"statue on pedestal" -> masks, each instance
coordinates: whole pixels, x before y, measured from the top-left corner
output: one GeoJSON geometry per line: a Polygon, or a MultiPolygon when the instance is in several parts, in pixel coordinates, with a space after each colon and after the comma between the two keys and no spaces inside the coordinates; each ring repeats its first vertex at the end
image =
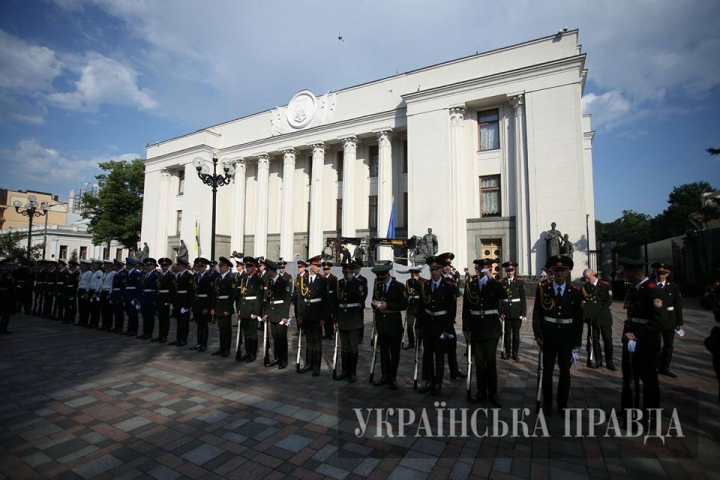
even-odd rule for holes
{"type": "Polygon", "coordinates": [[[187,263],[189,261],[188,250],[184,240],[180,240],[180,246],[178,251],[177,258],[178,260],[182,260],[187,263]]]}
{"type": "Polygon", "coordinates": [[[562,253],[560,249],[562,239],[562,235],[560,231],[556,229],[556,223],[552,221],[551,226],[551,230],[547,231],[545,239],[546,241],[546,258],[550,258],[553,256],[559,255],[562,253]]]}
{"type": "Polygon", "coordinates": [[[563,237],[563,242],[561,246],[561,255],[567,256],[568,257],[572,259],[574,251],[574,247],[572,243],[572,242],[569,241],[569,237],[567,233],[563,237]]]}
{"type": "Polygon", "coordinates": [[[414,257],[414,261],[415,265],[419,265],[424,264],[427,258],[436,254],[438,250],[438,243],[437,236],[432,233],[432,229],[429,227],[427,232],[418,243],[417,252],[414,257]]]}
{"type": "Polygon", "coordinates": [[[149,247],[147,243],[148,242],[144,242],[144,246],[141,252],[137,254],[137,260],[141,262],[148,258],[149,258],[149,247]]]}

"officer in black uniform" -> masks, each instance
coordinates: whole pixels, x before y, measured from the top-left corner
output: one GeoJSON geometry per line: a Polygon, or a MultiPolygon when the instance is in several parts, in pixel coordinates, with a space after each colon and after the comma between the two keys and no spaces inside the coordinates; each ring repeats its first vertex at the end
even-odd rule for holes
{"type": "Polygon", "coordinates": [[[19,313],[24,310],[25,315],[30,315],[32,306],[32,298],[35,279],[35,274],[31,268],[33,265],[32,261],[23,258],[20,265],[11,272],[16,284],[16,294],[15,298],[17,303],[17,312],[19,313]]]}
{"type": "Polygon", "coordinates": [[[231,347],[232,325],[232,316],[235,310],[235,297],[237,289],[235,275],[230,271],[232,267],[232,262],[225,257],[220,256],[218,264],[219,276],[215,280],[216,301],[213,312],[219,331],[219,339],[220,345],[218,350],[212,354],[224,357],[229,357],[231,347]]]}
{"type": "Polygon", "coordinates": [[[175,295],[173,299],[173,311],[177,321],[176,339],[168,344],[180,347],[187,345],[191,311],[194,303],[195,295],[195,277],[192,272],[188,269],[189,263],[183,259],[178,258],[176,266],[176,288],[175,295]]]}
{"type": "Polygon", "coordinates": [[[336,288],[336,299],[335,328],[339,330],[341,348],[342,371],[335,380],[347,379],[349,383],[354,383],[357,378],[357,367],[359,356],[358,348],[361,330],[364,322],[364,300],[367,294],[364,283],[355,277],[353,265],[346,263],[342,265],[343,278],[337,281],[336,288]]]}
{"type": "Polygon", "coordinates": [[[672,378],[677,378],[676,374],[670,370],[670,366],[673,350],[674,339],[677,332],[683,331],[682,297],[679,285],[669,280],[669,277],[672,271],[672,266],[663,262],[657,262],[650,265],[655,274],[655,281],[665,297],[664,301],[666,309],[666,320],[662,333],[662,346],[659,373],[672,378]]]}
{"type": "Polygon", "coordinates": [[[472,352],[474,356],[478,394],[474,400],[478,402],[489,398],[490,403],[497,408],[501,407],[497,394],[497,375],[496,362],[498,342],[502,334],[502,325],[500,319],[500,309],[501,301],[507,298],[507,292],[503,285],[493,278],[492,272],[494,260],[490,259],[474,260],[476,273],[465,287],[462,312],[463,332],[467,340],[472,343],[472,352]]]}
{"type": "Polygon", "coordinates": [[[36,262],[36,269],[35,273],[36,277],[34,292],[35,296],[34,297],[33,314],[39,316],[42,314],[42,304],[46,282],[47,272],[47,262],[41,259],[36,262]]]}
{"type": "MultiPolygon", "coordinates": [[[[365,306],[366,298],[369,293],[368,284],[367,278],[361,274],[361,268],[363,267],[363,263],[362,259],[360,259],[351,264],[354,271],[353,275],[358,281],[362,283],[363,287],[364,296],[362,302],[364,308],[365,306]]],[[[362,344],[364,339],[364,320],[363,325],[360,330],[359,335],[359,343],[362,344]]]]}
{"type": "Polygon", "coordinates": [[[46,282],[44,292],[42,315],[43,318],[51,319],[53,314],[55,295],[56,290],[55,285],[56,277],[58,272],[57,267],[57,262],[53,260],[48,260],[47,263],[48,268],[46,275],[46,282]]]}
{"type": "Polygon", "coordinates": [[[666,314],[665,296],[656,283],[645,275],[645,263],[633,259],[621,258],[620,263],[623,268],[623,277],[629,284],[625,304],[627,311],[627,319],[624,325],[622,342],[623,346],[622,363],[623,385],[621,395],[621,405],[623,409],[639,408],[640,393],[637,388],[638,383],[642,382],[643,409],[660,408],[660,394],[658,376],[658,363],[661,346],[661,336],[667,321],[666,314]],[[633,399],[633,385],[636,389],[633,399]]]}
{"type": "Polygon", "coordinates": [[[128,275],[128,271],[125,267],[125,262],[115,259],[114,262],[117,272],[113,279],[112,289],[110,297],[112,304],[113,312],[114,326],[110,333],[122,334],[124,325],[124,295],[125,285],[128,275]]]}
{"type": "Polygon", "coordinates": [[[297,324],[297,331],[293,334],[294,338],[298,336],[301,329],[301,324],[299,314],[300,310],[298,302],[299,293],[298,292],[298,288],[301,280],[304,276],[307,266],[307,262],[303,260],[298,260],[297,263],[298,272],[295,277],[293,285],[293,292],[291,302],[296,316],[297,324]]]}
{"type": "Polygon", "coordinates": [[[543,410],[546,415],[551,413],[553,398],[553,377],[556,361],[560,371],[557,396],[558,411],[562,414],[567,406],[570,388],[570,368],[576,357],[575,348],[579,349],[582,343],[583,321],[582,296],[578,289],[567,283],[567,278],[574,265],[572,260],[565,256],[552,256],[548,262],[554,273],[553,281],[545,285],[538,285],[533,314],[533,329],[536,341],[543,351],[543,375],[542,382],[543,410]]]}
{"type": "Polygon", "coordinates": [[[195,266],[197,270],[194,281],[194,286],[195,298],[193,302],[193,318],[197,324],[197,344],[189,349],[200,352],[207,350],[208,338],[208,325],[210,321],[211,312],[215,303],[215,287],[213,274],[207,271],[210,261],[202,257],[196,259],[195,266]]]}
{"type": "Polygon", "coordinates": [[[324,332],[324,339],[334,339],[334,332],[333,332],[335,320],[334,321],[335,305],[337,299],[336,294],[337,277],[331,273],[331,269],[334,263],[325,260],[322,264],[322,274],[328,281],[328,299],[329,303],[328,307],[330,316],[329,321],[325,321],[324,332]]]}
{"type": "Polygon", "coordinates": [[[258,271],[258,260],[252,257],[244,257],[245,269],[245,276],[240,279],[237,286],[239,290],[237,317],[240,319],[240,336],[244,337],[245,353],[241,356],[239,347],[236,353],[236,360],[249,363],[255,360],[257,356],[258,346],[258,338],[257,327],[258,321],[262,320],[264,296],[265,296],[264,283],[258,271]]]}
{"type": "Polygon", "coordinates": [[[13,334],[8,328],[11,317],[15,312],[15,281],[11,273],[13,269],[14,263],[11,258],[7,258],[0,261],[0,335],[13,334]]]}
{"type": "Polygon", "coordinates": [[[159,287],[159,274],[157,271],[157,261],[153,258],[148,258],[143,261],[145,269],[141,282],[142,290],[140,303],[143,322],[143,334],[135,337],[144,340],[151,340],[153,336],[155,321],[155,316],[157,309],[157,299],[159,287]]]}
{"type": "Polygon", "coordinates": [[[390,275],[393,266],[392,262],[384,264],[376,264],[371,271],[376,275],[375,286],[372,299],[372,305],[381,352],[381,378],[375,382],[373,386],[381,386],[389,383],[391,390],[397,390],[398,386],[396,378],[400,358],[401,344],[403,336],[402,312],[408,308],[407,290],[403,284],[390,275]]]}
{"type": "Polygon", "coordinates": [[[287,265],[287,262],[281,258],[277,263],[277,264],[279,268],[278,272],[288,281],[292,284],[293,280],[293,279],[292,275],[285,270],[287,265]]]}
{"type": "Polygon", "coordinates": [[[423,282],[420,289],[421,315],[424,348],[423,357],[423,378],[426,378],[426,384],[419,389],[422,394],[430,390],[433,395],[439,395],[442,390],[442,383],[444,375],[444,357],[448,348],[446,344],[455,337],[455,330],[454,325],[457,307],[457,288],[453,280],[445,277],[442,270],[447,264],[446,260],[431,255],[426,261],[430,268],[431,278],[423,282]]]}
{"type": "Polygon", "coordinates": [[[307,346],[306,365],[300,372],[301,374],[313,368],[313,376],[319,376],[322,359],[322,341],[324,324],[329,319],[328,280],[320,274],[321,260],[323,256],[319,255],[308,259],[309,269],[300,280],[298,287],[298,295],[297,300],[299,308],[299,323],[301,322],[304,334],[307,340],[307,346]]]}
{"type": "Polygon", "coordinates": [[[288,364],[288,350],[287,335],[289,324],[292,293],[292,277],[288,278],[280,273],[280,264],[266,258],[265,262],[267,281],[265,288],[265,304],[263,310],[263,320],[270,323],[270,330],[273,341],[274,360],[266,366],[278,365],[278,369],[285,369],[288,364]]]}
{"type": "Polygon", "coordinates": [[[525,319],[527,306],[525,284],[523,280],[515,275],[518,264],[510,261],[502,264],[507,276],[500,281],[507,294],[507,298],[503,298],[501,305],[501,317],[504,322],[504,343],[501,358],[506,359],[511,358],[517,362],[519,359],[518,352],[519,350],[521,322],[525,319]]]}
{"type": "Polygon", "coordinates": [[[55,276],[55,286],[54,290],[55,300],[55,304],[52,319],[58,321],[64,321],[66,307],[68,303],[67,290],[67,285],[69,281],[70,272],[68,271],[66,259],[59,259],[58,264],[59,268],[55,276]]]}
{"type": "Polygon", "coordinates": [[[409,343],[406,349],[415,349],[415,341],[421,342],[421,332],[418,330],[418,338],[415,337],[415,330],[416,324],[419,328],[421,322],[417,321],[419,315],[421,310],[420,293],[420,289],[421,283],[426,280],[420,276],[421,269],[416,268],[409,269],[410,277],[405,283],[408,296],[408,308],[406,314],[406,325],[409,343]]]}
{"type": "Polygon", "coordinates": [[[587,366],[591,368],[599,368],[603,363],[603,354],[600,341],[601,336],[604,346],[606,365],[612,372],[617,370],[613,363],[612,326],[613,321],[611,312],[612,298],[611,284],[598,278],[594,271],[588,268],[582,273],[586,283],[580,288],[583,296],[583,308],[585,321],[588,325],[588,334],[592,340],[592,349],[596,361],[591,362],[588,352],[587,366]]]}
{"type": "Polygon", "coordinates": [[[158,280],[158,293],[156,301],[158,316],[159,329],[158,336],[151,339],[153,342],[166,343],[169,332],[171,307],[173,302],[176,289],[176,277],[170,270],[173,261],[169,258],[165,257],[158,260],[161,270],[158,280]]]}
{"type": "Polygon", "coordinates": [[[68,271],[69,273],[67,278],[65,295],[66,299],[66,303],[64,319],[63,323],[68,324],[73,324],[78,310],[78,302],[77,293],[80,275],[80,271],[78,262],[74,260],[69,260],[68,263],[69,267],[68,271]]]}

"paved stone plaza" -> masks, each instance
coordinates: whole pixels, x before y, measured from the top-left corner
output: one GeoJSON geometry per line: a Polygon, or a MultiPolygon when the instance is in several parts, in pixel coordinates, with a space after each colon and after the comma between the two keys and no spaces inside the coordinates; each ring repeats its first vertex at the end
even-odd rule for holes
{"type": "MultiPolygon", "coordinates": [[[[0,338],[0,478],[93,478],[126,479],[223,478],[248,480],[258,478],[412,479],[517,478],[643,478],[720,478],[720,424],[716,382],[703,341],[713,324],[710,314],[698,309],[696,301],[686,300],[686,336],[677,340],[673,366],[680,379],[661,378],[663,408],[678,407],[686,438],[652,439],[644,446],[642,439],[562,438],[562,419],[555,414],[547,419],[552,438],[367,438],[357,438],[354,433],[359,424],[349,406],[431,408],[436,400],[444,399],[449,407],[467,407],[465,381],[446,379],[442,397],[422,395],[412,390],[412,351],[403,350],[398,391],[369,385],[367,373],[371,350],[366,339],[361,356],[359,381],[352,385],[331,380],[331,342],[325,341],[325,366],[319,378],[294,373],[294,344],[289,352],[293,363],[285,370],[263,367],[261,357],[251,365],[209,355],[216,348],[217,328],[212,324],[210,351],[202,353],[80,328],[17,314],[10,325],[15,334],[0,338]]],[[[530,322],[523,325],[520,362],[499,360],[499,392],[504,408],[502,418],[509,420],[509,408],[535,407],[537,348],[533,348],[530,322]]],[[[619,408],[620,372],[586,369],[583,350],[580,363],[572,369],[571,407],[619,408]]],[[[613,305],[616,320],[615,337],[619,339],[622,304],[613,305]]],[[[464,345],[457,347],[459,360],[465,371],[464,345]]],[[[619,347],[615,350],[615,363],[619,366],[619,347]]]]}

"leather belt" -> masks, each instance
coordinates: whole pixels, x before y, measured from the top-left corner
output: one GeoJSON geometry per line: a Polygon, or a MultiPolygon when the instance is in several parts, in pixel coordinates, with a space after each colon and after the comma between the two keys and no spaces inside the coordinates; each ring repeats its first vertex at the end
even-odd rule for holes
{"type": "Polygon", "coordinates": [[[187,292],[187,290],[179,290],[175,293],[182,294],[186,294],[187,292]]]}
{"type": "Polygon", "coordinates": [[[61,285],[65,282],[55,282],[56,285],[61,285]]]}
{"type": "Polygon", "coordinates": [[[197,298],[206,298],[209,296],[206,294],[199,294],[198,293],[197,298]]]}
{"type": "Polygon", "coordinates": [[[229,298],[228,294],[223,296],[218,296],[217,298],[220,300],[230,299],[229,298]]]}
{"type": "Polygon", "coordinates": [[[248,297],[244,297],[243,300],[256,300],[257,298],[257,296],[252,296],[248,297]]]}
{"type": "Polygon", "coordinates": [[[667,311],[670,312],[670,311],[674,311],[674,306],[670,306],[672,307],[667,307],[667,311]]]}
{"type": "Polygon", "coordinates": [[[280,304],[284,303],[284,300],[275,300],[270,303],[274,304],[280,304]]]}
{"type": "Polygon", "coordinates": [[[321,302],[322,300],[322,298],[314,298],[310,299],[305,299],[303,300],[307,303],[314,303],[321,302]]]}
{"type": "Polygon", "coordinates": [[[142,291],[147,292],[156,292],[156,290],[154,289],[145,289],[142,291]]]}
{"type": "Polygon", "coordinates": [[[572,318],[568,319],[558,318],[548,317],[544,317],[545,321],[556,324],[564,325],[573,323],[573,319],[572,318]]]}
{"type": "Polygon", "coordinates": [[[498,310],[471,310],[470,313],[472,315],[482,316],[486,315],[499,314],[498,310]]]}
{"type": "Polygon", "coordinates": [[[363,306],[359,303],[348,303],[344,304],[339,304],[338,306],[341,308],[350,308],[359,307],[363,306]]]}
{"type": "Polygon", "coordinates": [[[169,290],[159,290],[158,293],[168,293],[171,291],[169,290]]]}
{"type": "Polygon", "coordinates": [[[134,290],[137,288],[133,286],[129,286],[124,288],[127,290],[134,290]]]}
{"type": "Polygon", "coordinates": [[[517,298],[513,299],[502,299],[502,302],[508,303],[512,303],[519,302],[522,300],[520,298],[517,298]]]}
{"type": "Polygon", "coordinates": [[[433,316],[438,316],[445,315],[448,313],[447,310],[443,310],[435,312],[428,309],[425,309],[425,311],[428,315],[433,316]]]}
{"type": "Polygon", "coordinates": [[[649,319],[638,318],[636,317],[631,317],[630,320],[631,322],[639,324],[647,324],[649,323],[649,319]]]}

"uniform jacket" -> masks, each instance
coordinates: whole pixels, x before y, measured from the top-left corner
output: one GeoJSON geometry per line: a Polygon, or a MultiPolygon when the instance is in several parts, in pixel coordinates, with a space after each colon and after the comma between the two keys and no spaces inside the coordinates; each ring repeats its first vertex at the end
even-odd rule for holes
{"type": "Polygon", "coordinates": [[[48,270],[46,278],[45,292],[50,295],[54,296],[56,292],[56,287],[55,283],[56,281],[56,277],[59,271],[55,268],[48,270]]]}
{"type": "Polygon", "coordinates": [[[35,274],[31,269],[26,266],[21,266],[11,271],[16,284],[16,291],[18,295],[25,296],[29,295],[33,292],[35,274]]]}
{"type": "Polygon", "coordinates": [[[720,281],[718,281],[707,287],[700,302],[700,306],[704,309],[713,312],[716,321],[720,323],[720,281]]]}
{"type": "Polygon", "coordinates": [[[112,290],[110,296],[112,302],[117,304],[122,302],[124,298],[125,285],[128,277],[128,271],[124,269],[119,270],[113,278],[113,285],[112,290]]]}
{"type": "Polygon", "coordinates": [[[344,277],[336,281],[335,294],[337,301],[335,304],[335,321],[338,325],[339,329],[343,331],[356,330],[362,328],[364,324],[364,318],[365,298],[367,294],[366,287],[362,281],[354,277],[348,281],[344,277]]]}
{"type": "Polygon", "coordinates": [[[36,276],[35,289],[37,293],[44,293],[47,279],[48,270],[47,268],[43,268],[37,272],[36,276]]]}
{"type": "Polygon", "coordinates": [[[368,279],[360,274],[358,274],[355,278],[362,283],[364,287],[363,290],[364,294],[363,299],[363,305],[366,305],[366,299],[370,292],[368,286],[368,279]]]}
{"type": "Polygon", "coordinates": [[[174,274],[168,269],[167,271],[159,274],[158,283],[158,292],[156,301],[158,306],[163,306],[166,304],[172,304],[175,295],[176,287],[176,279],[174,274]]]}
{"type": "Polygon", "coordinates": [[[583,322],[582,293],[566,282],[564,293],[561,298],[557,298],[554,281],[538,286],[533,313],[533,330],[536,338],[542,337],[546,341],[551,341],[562,348],[574,348],[582,345],[583,322]],[[546,318],[573,320],[568,324],[558,324],[546,320],[546,318]]]}
{"type": "Polygon", "coordinates": [[[422,310],[421,306],[422,302],[420,300],[420,290],[422,282],[426,280],[419,276],[418,280],[414,280],[413,278],[409,278],[405,283],[408,296],[408,306],[407,313],[416,315],[422,310]]]}
{"type": "Polygon", "coordinates": [[[627,310],[627,320],[624,325],[623,333],[633,333],[637,341],[637,347],[640,351],[651,352],[658,352],[660,348],[660,334],[667,322],[665,301],[665,297],[654,281],[648,279],[641,285],[639,289],[633,286],[629,287],[625,303],[627,310]]]}
{"type": "Polygon", "coordinates": [[[215,284],[215,277],[211,272],[206,271],[202,273],[196,273],[194,277],[194,288],[195,296],[193,304],[194,315],[201,315],[203,310],[211,310],[215,304],[216,299],[215,284]]]}
{"type": "Polygon", "coordinates": [[[330,314],[330,302],[328,298],[328,280],[320,274],[316,275],[314,281],[310,284],[310,275],[307,271],[300,280],[297,291],[297,306],[304,323],[317,323],[321,320],[329,320],[330,314]]]}
{"type": "Polygon", "coordinates": [[[612,302],[612,297],[611,284],[602,280],[598,280],[597,285],[587,282],[580,288],[584,303],[583,305],[584,317],[587,323],[591,323],[596,326],[605,327],[612,325],[612,315],[610,309],[612,302]]]}
{"type": "Polygon", "coordinates": [[[526,316],[527,306],[525,282],[522,279],[516,276],[511,281],[506,277],[499,281],[505,290],[507,298],[504,298],[501,303],[501,313],[508,319],[518,319],[526,316]]]}
{"type": "Polygon", "coordinates": [[[155,270],[153,270],[144,274],[141,281],[142,290],[141,305],[155,305],[157,300],[158,295],[160,274],[155,270]]]}
{"type": "Polygon", "coordinates": [[[176,275],[176,287],[175,294],[173,301],[174,314],[179,315],[182,308],[189,310],[192,306],[195,298],[195,285],[194,276],[192,272],[188,270],[184,270],[184,271],[176,275]]]}
{"type": "Polygon", "coordinates": [[[15,282],[11,272],[6,270],[0,270],[0,309],[10,309],[12,312],[14,303],[12,303],[14,298],[15,282]]]}
{"type": "Polygon", "coordinates": [[[373,309],[375,317],[377,331],[379,336],[402,337],[403,333],[402,316],[402,312],[406,310],[408,306],[408,299],[407,290],[404,284],[391,277],[387,288],[387,292],[383,291],[387,282],[381,282],[376,281],[372,299],[374,301],[383,301],[387,303],[387,307],[385,310],[373,309]]]}
{"type": "Polygon", "coordinates": [[[260,277],[257,271],[251,276],[246,275],[240,279],[237,286],[240,294],[238,301],[238,314],[239,318],[251,318],[252,315],[262,316],[265,297],[265,288],[264,279],[260,277]]]}
{"type": "Polygon", "coordinates": [[[293,278],[291,274],[287,272],[283,272],[281,276],[286,280],[292,285],[293,278]]]}
{"type": "Polygon", "coordinates": [[[67,285],[69,273],[67,267],[62,269],[56,270],[54,277],[54,292],[56,296],[64,297],[66,295],[67,285]]]}
{"type": "Polygon", "coordinates": [[[223,317],[226,311],[231,316],[235,310],[235,302],[237,290],[236,283],[236,277],[232,272],[228,271],[224,277],[220,272],[219,276],[215,277],[215,284],[216,302],[214,308],[216,317],[223,317]]]}
{"type": "Polygon", "coordinates": [[[74,300],[76,296],[79,282],[80,274],[80,270],[76,268],[74,271],[68,271],[68,274],[66,284],[66,295],[68,299],[74,300]]]}
{"type": "Polygon", "coordinates": [[[142,273],[138,269],[133,269],[128,272],[128,274],[125,285],[124,296],[125,302],[129,303],[135,300],[139,301],[141,294],[141,277],[142,273]]]}
{"type": "Polygon", "coordinates": [[[463,298],[462,317],[462,332],[470,332],[470,336],[473,341],[487,340],[502,337],[502,326],[499,315],[502,301],[508,298],[506,287],[498,281],[491,278],[480,288],[480,282],[481,276],[476,275],[466,284],[463,298]]]}
{"type": "Polygon", "coordinates": [[[274,324],[278,323],[283,319],[289,319],[292,294],[292,276],[289,280],[285,275],[278,275],[277,280],[273,283],[273,279],[268,279],[265,291],[265,296],[264,315],[267,315],[269,321],[274,324]]]}
{"type": "Polygon", "coordinates": [[[420,314],[424,320],[423,328],[433,335],[439,336],[444,332],[453,334],[457,307],[456,303],[457,297],[457,288],[453,280],[448,278],[442,277],[439,285],[433,293],[432,288],[433,279],[431,278],[422,282],[420,290],[420,298],[422,310],[420,314]],[[439,312],[445,312],[441,314],[436,314],[439,312]]]}
{"type": "Polygon", "coordinates": [[[680,288],[678,284],[666,280],[665,286],[658,284],[658,286],[662,292],[665,298],[666,314],[666,323],[663,330],[673,330],[677,327],[683,326],[682,304],[682,300],[680,288]]]}
{"type": "Polygon", "coordinates": [[[337,286],[338,278],[333,274],[331,273],[326,276],[328,288],[328,308],[330,319],[333,319],[335,314],[337,301],[337,286]]]}

